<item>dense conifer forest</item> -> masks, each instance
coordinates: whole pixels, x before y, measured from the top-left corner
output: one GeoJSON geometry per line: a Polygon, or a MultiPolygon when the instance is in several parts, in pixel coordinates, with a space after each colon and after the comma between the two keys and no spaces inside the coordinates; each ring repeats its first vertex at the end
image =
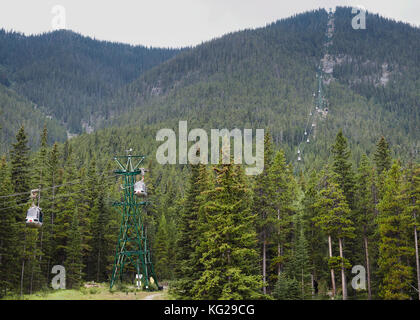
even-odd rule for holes
{"type": "MultiPolygon", "coordinates": [[[[279,299],[283,300],[332,299],[419,299],[420,275],[417,240],[420,211],[419,113],[420,107],[420,29],[368,13],[366,30],[351,29],[351,8],[338,7],[334,14],[334,34],[327,53],[324,48],[326,27],[330,18],[325,10],[311,11],[272,23],[263,28],[235,32],[191,48],[175,49],[144,48],[98,41],[67,31],[62,31],[30,37],[0,30],[0,297],[34,293],[50,288],[53,265],[65,265],[67,288],[80,288],[86,281],[110,282],[121,217],[113,203],[121,198],[121,181],[115,173],[113,157],[130,148],[145,156],[146,180],[149,203],[141,213],[149,238],[155,271],[160,282],[168,285],[170,294],[177,299],[279,299]],[[231,164],[161,165],[156,160],[156,133],[163,128],[177,129],[179,120],[187,120],[189,129],[242,128],[265,128],[263,173],[255,176],[247,176],[242,165],[231,164]],[[317,113],[314,119],[315,128],[298,162],[298,152],[314,93],[318,88],[317,69],[322,59],[334,66],[322,83],[328,107],[328,113],[317,113]],[[40,204],[44,213],[44,224],[38,229],[25,227],[25,215],[31,204],[30,189],[41,189],[40,204]],[[354,285],[354,266],[362,266],[366,274],[365,289],[354,285]],[[68,139],[69,132],[80,136],[68,139]]],[[[134,283],[135,269],[129,269],[123,281],[134,283]]]]}

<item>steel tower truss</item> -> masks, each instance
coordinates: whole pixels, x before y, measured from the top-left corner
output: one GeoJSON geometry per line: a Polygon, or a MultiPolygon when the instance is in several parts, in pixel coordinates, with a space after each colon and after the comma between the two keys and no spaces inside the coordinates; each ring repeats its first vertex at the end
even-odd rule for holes
{"type": "Polygon", "coordinates": [[[122,281],[125,269],[131,265],[134,269],[137,275],[137,283],[136,284],[139,289],[141,284],[148,291],[152,290],[150,284],[154,282],[157,288],[161,289],[159,285],[155,274],[148,242],[147,237],[141,215],[141,209],[148,203],[145,201],[141,201],[134,193],[134,185],[136,181],[136,176],[144,173],[144,169],[138,167],[144,161],[144,156],[134,156],[129,153],[133,150],[130,149],[127,156],[118,156],[114,158],[120,169],[113,171],[117,174],[122,176],[123,182],[122,186],[123,192],[123,197],[121,202],[114,202],[114,206],[121,208],[122,215],[118,241],[117,243],[114,264],[111,277],[110,286],[111,289],[118,279],[122,281]]]}

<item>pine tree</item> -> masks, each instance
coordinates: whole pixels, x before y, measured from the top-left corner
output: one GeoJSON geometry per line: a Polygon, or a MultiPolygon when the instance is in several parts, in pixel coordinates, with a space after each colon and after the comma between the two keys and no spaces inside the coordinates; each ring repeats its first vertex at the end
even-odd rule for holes
{"type": "Polygon", "coordinates": [[[418,229],[420,213],[420,165],[415,166],[411,165],[409,169],[408,178],[408,188],[407,186],[408,200],[409,202],[407,207],[408,213],[413,219],[414,246],[415,250],[415,262],[416,266],[417,286],[418,297],[420,301],[420,267],[419,254],[418,233],[418,229]]]}
{"type": "MultiPolygon", "coordinates": [[[[92,257],[91,261],[93,274],[92,277],[97,282],[106,281],[107,279],[106,267],[108,263],[108,256],[112,248],[111,244],[107,238],[108,229],[110,216],[109,211],[105,204],[104,197],[104,190],[102,190],[97,196],[94,207],[92,210],[94,212],[93,216],[92,227],[91,225],[93,235],[92,239],[92,257]]],[[[101,180],[100,184],[103,185],[101,180]]]]}
{"type": "MultiPolygon", "coordinates": [[[[47,145],[48,131],[45,123],[40,139],[41,143],[40,148],[34,159],[32,182],[33,186],[39,189],[40,202],[38,205],[42,208],[44,204],[48,205],[48,202],[44,202],[43,199],[49,197],[47,186],[47,169],[48,171],[47,162],[47,145]]],[[[45,273],[50,271],[48,270],[42,270],[42,265],[45,253],[45,242],[49,242],[49,234],[43,231],[45,230],[49,231],[49,221],[48,217],[49,215],[48,210],[43,210],[44,217],[43,226],[38,232],[38,239],[34,238],[35,243],[33,246],[37,253],[33,256],[31,275],[31,287],[39,288],[45,281],[44,277],[45,273]]]]}
{"type": "Polygon", "coordinates": [[[14,198],[1,198],[13,193],[13,187],[11,183],[9,170],[6,161],[6,157],[0,158],[0,208],[7,208],[0,211],[0,298],[9,292],[13,291],[18,287],[20,275],[19,270],[20,272],[19,256],[15,254],[20,250],[18,232],[19,230],[17,226],[22,222],[20,221],[16,222],[15,217],[15,208],[13,208],[16,202],[14,198]]]}
{"type": "Polygon", "coordinates": [[[347,202],[351,209],[354,205],[354,174],[352,170],[352,165],[349,159],[351,154],[348,145],[347,140],[344,136],[342,130],[340,130],[336,137],[335,143],[332,147],[333,159],[333,164],[332,168],[335,175],[336,182],[339,186],[345,196],[347,202]]]}
{"type": "Polygon", "coordinates": [[[373,188],[374,178],[373,169],[370,165],[367,156],[363,154],[357,176],[356,203],[356,219],[358,230],[361,234],[363,241],[365,256],[365,262],[367,273],[368,300],[372,299],[371,280],[371,263],[369,253],[369,241],[372,237],[375,231],[376,227],[374,224],[375,214],[375,204],[373,192],[373,188]]]}
{"type": "Polygon", "coordinates": [[[296,226],[296,232],[297,236],[294,242],[293,247],[293,252],[286,272],[291,278],[296,280],[298,284],[299,289],[299,293],[296,299],[305,299],[309,296],[310,276],[310,264],[308,250],[308,243],[305,236],[303,228],[302,229],[300,221],[296,226]]]}
{"type": "Polygon", "coordinates": [[[28,194],[30,186],[29,185],[31,181],[30,176],[29,156],[28,155],[29,149],[27,145],[27,137],[23,126],[21,126],[16,136],[17,142],[13,144],[10,156],[11,158],[11,177],[13,188],[15,193],[23,193],[25,194],[16,197],[17,204],[22,204],[28,201],[28,194]]]}
{"type": "Polygon", "coordinates": [[[269,186],[271,194],[276,195],[272,204],[276,215],[274,223],[275,231],[273,234],[273,241],[276,245],[276,256],[273,260],[272,265],[276,267],[276,276],[272,278],[276,280],[283,268],[283,264],[285,253],[288,248],[289,238],[292,232],[292,219],[291,219],[293,211],[292,205],[296,191],[293,176],[290,169],[286,165],[286,161],[283,150],[279,150],[275,155],[272,166],[269,170],[270,186],[269,186]]]}
{"type": "Polygon", "coordinates": [[[286,272],[281,272],[278,278],[274,289],[272,294],[275,299],[280,300],[297,300],[301,299],[302,294],[300,289],[299,282],[293,277],[288,276],[286,272]]]}
{"type": "Polygon", "coordinates": [[[261,247],[262,265],[262,278],[264,283],[263,292],[265,295],[267,292],[267,254],[269,242],[277,219],[277,212],[273,205],[276,197],[275,190],[270,172],[273,161],[273,152],[270,134],[266,131],[264,139],[264,167],[263,172],[256,177],[255,181],[253,210],[258,214],[257,225],[257,230],[261,247]]]}
{"type": "Polygon", "coordinates": [[[309,255],[311,266],[311,286],[314,294],[315,292],[315,282],[318,282],[323,275],[323,269],[324,253],[327,249],[324,243],[321,228],[315,223],[314,219],[317,214],[316,204],[318,200],[318,178],[316,172],[312,171],[305,188],[305,192],[303,200],[304,209],[304,213],[302,221],[309,247],[309,255]]]}
{"type": "Polygon", "coordinates": [[[391,165],[391,161],[389,145],[385,138],[382,136],[380,140],[378,142],[376,151],[374,155],[374,160],[376,165],[377,171],[379,175],[383,172],[390,169],[391,165]]]}
{"type": "Polygon", "coordinates": [[[21,277],[20,291],[22,296],[24,291],[25,277],[25,264],[26,260],[32,257],[31,253],[26,251],[26,231],[24,222],[25,210],[26,208],[21,206],[22,205],[28,202],[28,198],[31,179],[30,180],[29,149],[27,145],[27,137],[23,126],[21,126],[16,136],[17,142],[12,145],[12,149],[10,153],[11,161],[11,179],[14,192],[20,194],[15,198],[17,205],[21,205],[15,210],[15,216],[17,231],[19,237],[18,241],[20,249],[17,253],[21,258],[21,277]]]}
{"type": "Polygon", "coordinates": [[[250,194],[245,184],[244,174],[239,166],[231,164],[224,164],[216,167],[216,186],[208,191],[208,198],[203,208],[207,227],[201,236],[201,248],[205,248],[200,261],[203,265],[204,269],[193,289],[195,299],[250,299],[258,297],[262,286],[261,277],[258,273],[258,264],[257,239],[254,227],[255,217],[250,210],[250,194]]]}
{"type": "Polygon", "coordinates": [[[321,191],[320,189],[319,199],[316,204],[318,210],[318,214],[313,220],[318,224],[328,237],[329,244],[330,264],[331,275],[333,290],[333,297],[335,294],[335,288],[334,269],[333,262],[338,262],[341,268],[342,282],[342,291],[343,299],[347,300],[347,286],[345,274],[345,269],[349,263],[344,257],[343,250],[343,238],[354,238],[354,229],[352,221],[350,219],[350,210],[343,193],[338,184],[335,182],[337,178],[332,177],[327,173],[321,191]],[[334,259],[332,253],[332,237],[338,237],[340,258],[338,259],[334,259]]]}
{"type": "Polygon", "coordinates": [[[378,206],[380,213],[377,220],[379,229],[380,240],[378,266],[382,281],[380,285],[379,295],[384,299],[409,299],[408,292],[412,278],[412,268],[405,260],[414,254],[414,248],[410,247],[409,237],[409,233],[411,218],[406,209],[406,196],[402,191],[402,175],[400,165],[395,161],[386,175],[384,183],[384,195],[378,206]]]}
{"type": "Polygon", "coordinates": [[[56,196],[58,191],[56,185],[60,185],[62,181],[62,170],[60,173],[59,162],[59,152],[57,143],[55,143],[47,155],[47,160],[45,176],[45,185],[47,189],[43,191],[43,199],[42,203],[44,215],[43,231],[44,237],[43,241],[45,268],[45,277],[48,284],[51,274],[52,259],[54,259],[54,254],[56,245],[55,240],[55,219],[58,213],[56,196]]]}
{"type": "Polygon", "coordinates": [[[78,224],[80,223],[79,218],[84,213],[80,212],[79,206],[82,206],[78,198],[81,195],[77,192],[81,185],[77,185],[78,172],[76,167],[73,153],[70,153],[65,164],[64,174],[63,183],[62,181],[63,186],[58,189],[56,197],[56,207],[57,215],[54,221],[54,264],[63,264],[66,259],[66,254],[65,250],[70,240],[69,230],[72,223],[75,208],[78,206],[78,224]]]}
{"type": "Polygon", "coordinates": [[[159,223],[154,243],[154,255],[156,259],[155,269],[159,278],[162,279],[169,279],[171,271],[170,268],[170,257],[171,245],[169,237],[169,230],[167,221],[164,213],[162,213],[159,223]]]}
{"type": "Polygon", "coordinates": [[[204,201],[205,196],[201,194],[209,188],[208,181],[208,173],[205,165],[198,164],[196,165],[191,165],[191,170],[189,186],[186,193],[184,205],[179,219],[177,247],[176,259],[178,262],[175,271],[175,276],[177,280],[173,285],[172,289],[176,296],[182,299],[190,299],[192,296],[192,289],[195,283],[199,278],[203,268],[200,262],[201,253],[199,248],[198,248],[202,231],[200,228],[203,227],[203,220],[200,216],[200,209],[204,201]]]}
{"type": "Polygon", "coordinates": [[[64,265],[66,269],[66,285],[68,288],[72,288],[79,289],[82,279],[82,270],[84,266],[82,262],[82,237],[80,231],[79,223],[78,210],[77,205],[74,210],[69,232],[69,239],[66,245],[65,249],[66,259],[64,265]]]}

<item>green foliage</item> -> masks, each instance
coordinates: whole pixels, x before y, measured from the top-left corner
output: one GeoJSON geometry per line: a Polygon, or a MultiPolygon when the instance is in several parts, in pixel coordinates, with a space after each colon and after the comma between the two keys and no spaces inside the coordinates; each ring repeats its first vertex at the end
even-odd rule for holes
{"type": "MultiPolygon", "coordinates": [[[[368,242],[374,297],[390,299],[414,298],[413,226],[419,223],[417,152],[419,109],[419,30],[368,13],[368,29],[355,32],[351,28],[351,9],[338,7],[336,12],[334,41],[330,49],[335,61],[333,80],[325,87],[330,109],[326,118],[317,117],[316,135],[306,147],[302,162],[295,163],[296,146],[300,143],[315,82],[314,73],[323,51],[322,45],[327,17],[325,10],[313,11],[274,23],[263,28],[233,33],[187,50],[151,49],[99,42],[65,31],[31,37],[0,31],[0,122],[2,130],[0,152],[11,151],[0,163],[0,197],[23,192],[17,197],[0,198],[0,295],[18,293],[23,270],[23,293],[39,290],[50,283],[52,265],[59,264],[69,265],[69,283],[76,287],[84,281],[107,281],[113,261],[120,217],[110,204],[120,196],[119,182],[110,176],[112,157],[131,147],[137,152],[149,155],[147,181],[151,203],[142,214],[154,253],[152,257],[159,275],[171,281],[171,289],[178,299],[243,299],[260,298],[263,285],[261,280],[263,249],[266,254],[266,292],[279,299],[305,299],[311,296],[309,288],[311,276],[323,289],[330,281],[329,268],[339,269],[365,263],[364,246],[368,242]],[[266,128],[264,168],[262,175],[247,179],[238,166],[222,165],[209,172],[206,166],[161,166],[154,158],[157,146],[156,132],[163,127],[176,129],[179,120],[188,120],[189,128],[266,128]],[[41,203],[45,216],[42,230],[25,229],[24,219],[29,190],[42,186],[41,203]],[[99,130],[49,147],[53,142],[66,140],[65,128],[80,134],[88,124],[99,130]],[[332,237],[333,259],[326,258],[328,234],[332,237]],[[344,246],[344,257],[337,257],[337,240],[344,246]],[[391,168],[391,158],[401,158],[401,163],[391,168]],[[389,75],[389,82],[381,83],[385,68],[389,75]],[[414,162],[411,167],[404,162],[409,158],[414,162]],[[17,131],[17,142],[10,147],[17,131]]],[[[362,297],[358,292],[349,291],[353,299],[362,297]]]]}
{"type": "MultiPolygon", "coordinates": [[[[151,48],[99,41],[75,33],[67,30],[62,30],[29,37],[15,32],[10,32],[0,29],[0,78],[7,76],[7,81],[1,81],[6,85],[12,83],[11,87],[20,95],[33,102],[35,108],[39,109],[44,116],[50,116],[54,119],[54,124],[63,123],[65,128],[71,132],[78,133],[85,131],[87,125],[94,125],[99,119],[108,117],[126,104],[120,100],[119,108],[113,109],[103,106],[106,99],[112,99],[115,94],[125,86],[147,70],[165,61],[181,51],[176,49],[151,48]]],[[[20,120],[28,121],[33,120],[32,116],[33,110],[21,115],[20,120]]],[[[65,132],[61,126],[62,133],[61,138],[65,138],[65,132]]]]}
{"type": "Polygon", "coordinates": [[[68,288],[74,288],[78,289],[81,283],[82,279],[82,271],[83,266],[82,259],[82,240],[79,223],[78,210],[77,205],[74,211],[72,222],[70,226],[69,236],[69,240],[65,248],[66,258],[65,262],[66,270],[66,280],[68,288]]]}
{"type": "Polygon", "coordinates": [[[297,300],[301,299],[301,290],[299,286],[299,282],[294,278],[288,277],[283,271],[278,278],[275,287],[273,291],[273,297],[278,300],[297,300]]]}
{"type": "Polygon", "coordinates": [[[401,168],[397,162],[394,163],[386,175],[384,189],[384,197],[378,205],[380,213],[378,217],[378,225],[380,237],[378,266],[382,281],[380,288],[379,295],[384,299],[409,299],[410,282],[412,278],[412,268],[407,262],[406,258],[411,257],[415,250],[410,246],[409,235],[411,230],[412,222],[411,217],[405,209],[406,203],[406,195],[403,191],[401,168]]]}
{"type": "Polygon", "coordinates": [[[377,144],[377,148],[374,157],[375,162],[378,173],[379,174],[386,170],[389,170],[391,166],[391,161],[389,145],[388,144],[383,135],[377,144]]]}
{"type": "Polygon", "coordinates": [[[205,225],[199,244],[201,253],[200,261],[203,265],[203,271],[193,287],[194,298],[203,299],[252,299],[260,296],[259,290],[263,286],[257,271],[258,261],[258,253],[256,249],[257,239],[254,227],[255,217],[250,211],[250,200],[249,191],[246,185],[244,174],[241,167],[231,164],[215,166],[216,182],[214,187],[207,192],[207,200],[203,206],[203,210],[205,225]]]}

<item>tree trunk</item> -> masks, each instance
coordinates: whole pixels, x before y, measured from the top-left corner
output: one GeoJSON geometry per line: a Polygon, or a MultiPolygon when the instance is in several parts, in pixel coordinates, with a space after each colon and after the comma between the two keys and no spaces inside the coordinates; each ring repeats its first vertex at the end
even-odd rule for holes
{"type": "Polygon", "coordinates": [[[267,293],[266,286],[266,233],[264,229],[263,236],[263,267],[262,265],[263,281],[264,285],[263,288],[263,293],[265,294],[267,293]]]}
{"type": "Polygon", "coordinates": [[[97,281],[99,284],[100,268],[100,260],[101,250],[98,250],[98,254],[97,265],[97,281]]]}
{"type": "Polygon", "coordinates": [[[364,236],[365,254],[366,263],[367,273],[367,277],[368,295],[368,300],[371,300],[372,297],[371,292],[371,286],[370,267],[369,255],[368,244],[368,240],[365,232],[364,236]]]}
{"type": "MultiPolygon", "coordinates": [[[[332,289],[332,293],[334,299],[336,292],[335,277],[334,270],[332,267],[331,272],[332,289]]],[[[329,234],[328,238],[329,246],[329,255],[331,259],[332,257],[332,244],[331,237],[329,234]]]]}
{"type": "MultiPolygon", "coordinates": [[[[416,262],[417,276],[418,288],[417,286],[418,292],[418,296],[420,301],[420,270],[419,255],[418,240],[417,231],[417,227],[415,224],[414,228],[414,232],[415,248],[416,262]]],[[[416,221],[416,214],[414,214],[414,221],[416,221]]]]}
{"type": "Polygon", "coordinates": [[[302,299],[303,301],[305,297],[304,286],[304,271],[302,267],[301,272],[301,277],[302,293],[302,299]]]}
{"type": "MultiPolygon", "coordinates": [[[[347,286],[345,274],[344,263],[342,260],[341,272],[342,280],[342,292],[343,300],[347,300],[347,286]]],[[[339,247],[340,255],[341,259],[344,259],[343,255],[342,240],[343,239],[339,238],[339,247]]]]}
{"type": "Polygon", "coordinates": [[[20,296],[23,296],[23,287],[24,273],[25,261],[26,243],[26,228],[25,226],[24,237],[24,244],[23,257],[22,261],[21,276],[20,292],[20,296]]]}
{"type": "MultiPolygon", "coordinates": [[[[277,251],[278,257],[279,259],[282,254],[281,245],[279,240],[278,241],[277,251]]],[[[278,271],[278,277],[280,276],[281,270],[281,263],[278,263],[278,268],[277,273],[278,271]]],[[[278,212],[277,217],[279,221],[280,219],[280,212],[281,211],[277,210],[278,212]]],[[[277,231],[278,239],[280,235],[280,230],[277,231]]]]}
{"type": "Polygon", "coordinates": [[[314,292],[315,294],[314,289],[314,276],[312,272],[311,275],[311,292],[313,298],[314,296],[314,292]]]}

